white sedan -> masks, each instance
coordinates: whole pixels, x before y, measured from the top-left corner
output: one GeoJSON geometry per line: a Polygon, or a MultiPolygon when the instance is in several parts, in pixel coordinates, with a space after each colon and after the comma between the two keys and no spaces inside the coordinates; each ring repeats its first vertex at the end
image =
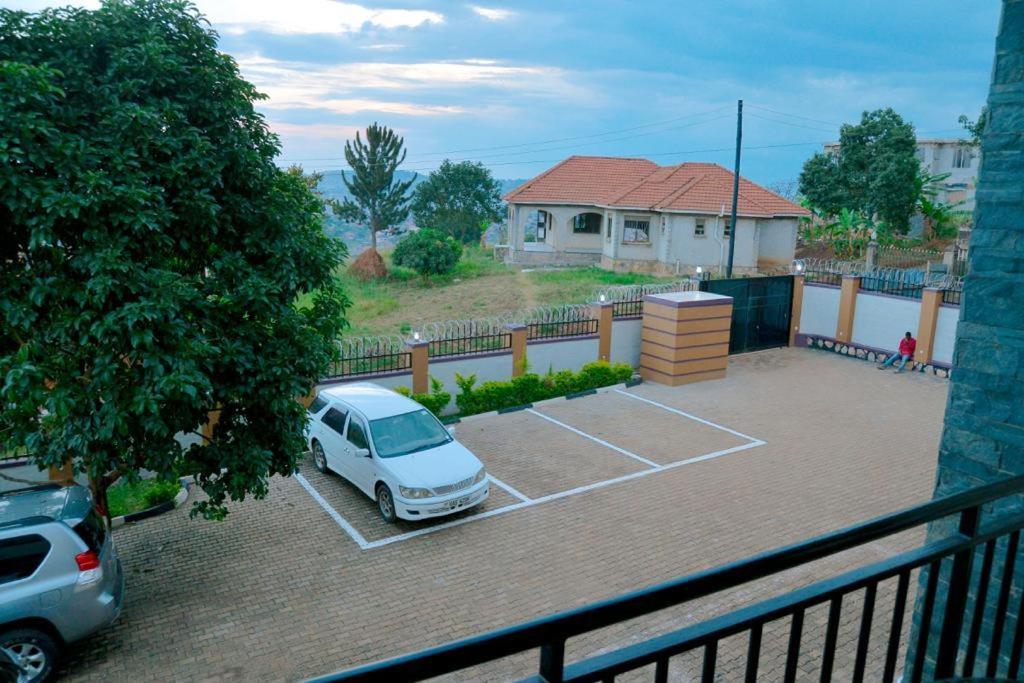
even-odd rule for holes
{"type": "Polygon", "coordinates": [[[376,502],[381,515],[389,523],[396,519],[417,520],[451,514],[479,504],[488,497],[489,484],[485,468],[477,457],[454,439],[447,429],[428,411],[419,404],[384,387],[370,383],[355,383],[321,390],[310,406],[306,437],[317,469],[322,472],[332,471],[344,477],[376,502]]]}

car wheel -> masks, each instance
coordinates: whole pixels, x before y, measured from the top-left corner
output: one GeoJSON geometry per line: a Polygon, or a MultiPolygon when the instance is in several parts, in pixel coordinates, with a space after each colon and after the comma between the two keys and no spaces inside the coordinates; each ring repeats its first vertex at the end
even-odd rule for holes
{"type": "Polygon", "coordinates": [[[44,632],[33,629],[26,628],[12,630],[0,635],[0,648],[17,667],[19,675],[16,680],[20,683],[42,683],[50,678],[54,670],[58,651],[55,641],[44,632]]]}
{"type": "Polygon", "coordinates": [[[383,519],[387,522],[391,523],[395,522],[397,518],[393,496],[388,486],[384,484],[379,484],[377,490],[377,496],[378,508],[383,519]]]}
{"type": "Polygon", "coordinates": [[[320,443],[314,440],[312,446],[312,452],[315,466],[318,471],[322,473],[328,473],[329,471],[327,467],[325,453],[320,443]]]}

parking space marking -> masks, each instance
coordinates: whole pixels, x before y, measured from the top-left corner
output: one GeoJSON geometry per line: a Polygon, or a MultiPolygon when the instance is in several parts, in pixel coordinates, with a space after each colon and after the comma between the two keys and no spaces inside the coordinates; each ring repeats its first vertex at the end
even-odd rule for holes
{"type": "Polygon", "coordinates": [[[759,441],[762,443],[767,443],[748,435],[685,412],[635,394],[619,389],[613,390],[620,394],[655,406],[712,427],[751,441],[759,441]]]}
{"type": "Polygon", "coordinates": [[[517,503],[376,540],[369,541],[330,505],[299,472],[294,475],[301,485],[340,527],[354,540],[361,550],[370,550],[476,521],[599,489],[688,465],[706,461],[765,445],[767,442],[674,408],[628,392],[616,389],[618,393],[745,439],[748,443],[689,458],[684,460],[662,465],[614,445],[532,409],[526,411],[592,441],[649,465],[647,469],[531,499],[513,487],[488,473],[489,480],[519,500],[517,503]]]}
{"type": "Polygon", "coordinates": [[[555,419],[530,408],[526,411],[576,434],[622,454],[646,464],[653,468],[659,468],[658,464],[648,459],[626,450],[555,419]]]}
{"type": "Polygon", "coordinates": [[[368,543],[364,537],[322,497],[310,483],[300,473],[296,472],[294,476],[300,484],[311,496],[358,545],[364,550],[368,548],[368,543]]]}
{"type": "Polygon", "coordinates": [[[524,502],[529,502],[532,500],[524,494],[504,482],[493,476],[493,474],[487,474],[490,481],[521,501],[524,502]]]}

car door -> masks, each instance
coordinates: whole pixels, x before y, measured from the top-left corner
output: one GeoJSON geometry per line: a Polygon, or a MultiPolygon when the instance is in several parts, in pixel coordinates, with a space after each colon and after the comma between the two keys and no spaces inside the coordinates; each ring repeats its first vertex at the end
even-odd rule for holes
{"type": "Polygon", "coordinates": [[[346,466],[351,473],[350,480],[369,495],[373,495],[374,473],[374,468],[372,456],[357,454],[361,451],[370,451],[367,426],[361,416],[352,413],[349,420],[345,440],[345,449],[342,455],[346,462],[346,466]]]}
{"type": "Polygon", "coordinates": [[[349,446],[344,436],[345,432],[345,425],[348,413],[347,409],[342,406],[331,406],[321,419],[323,427],[320,431],[319,437],[324,451],[327,464],[330,469],[351,480],[351,476],[345,467],[346,462],[345,451],[349,446]]]}

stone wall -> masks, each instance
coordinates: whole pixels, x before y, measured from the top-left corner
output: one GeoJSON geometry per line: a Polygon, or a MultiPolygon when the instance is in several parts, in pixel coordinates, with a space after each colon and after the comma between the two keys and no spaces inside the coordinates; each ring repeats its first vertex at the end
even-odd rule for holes
{"type": "MultiPolygon", "coordinates": [[[[969,256],[971,268],[965,286],[953,362],[954,370],[938,461],[936,498],[1024,472],[1024,0],[1004,0],[988,104],[989,117],[982,143],[982,158],[969,256]]],[[[999,676],[1004,675],[1010,641],[1017,627],[1024,584],[1024,563],[1018,555],[1004,633],[999,676]]],[[[997,590],[989,590],[978,661],[984,663],[990,655],[986,646],[992,629],[997,590]]],[[[1019,499],[983,512],[982,529],[1024,507],[1019,499]]],[[[932,619],[930,646],[923,673],[924,680],[931,680],[940,618],[932,619]]],[[[1001,543],[996,551],[991,585],[1000,586],[1006,544],[1001,543]]],[[[935,613],[942,616],[948,587],[945,572],[941,574],[935,613]]],[[[948,533],[955,522],[951,519],[928,530],[932,539],[948,533]]],[[[974,607],[973,595],[967,602],[965,633],[974,607]]],[[[916,634],[920,626],[921,606],[919,597],[913,627],[916,634]]],[[[981,554],[975,556],[973,570],[976,583],[981,554]]],[[[914,661],[912,647],[906,661],[914,661]]],[[[984,674],[982,665],[974,673],[984,674]]]]}

